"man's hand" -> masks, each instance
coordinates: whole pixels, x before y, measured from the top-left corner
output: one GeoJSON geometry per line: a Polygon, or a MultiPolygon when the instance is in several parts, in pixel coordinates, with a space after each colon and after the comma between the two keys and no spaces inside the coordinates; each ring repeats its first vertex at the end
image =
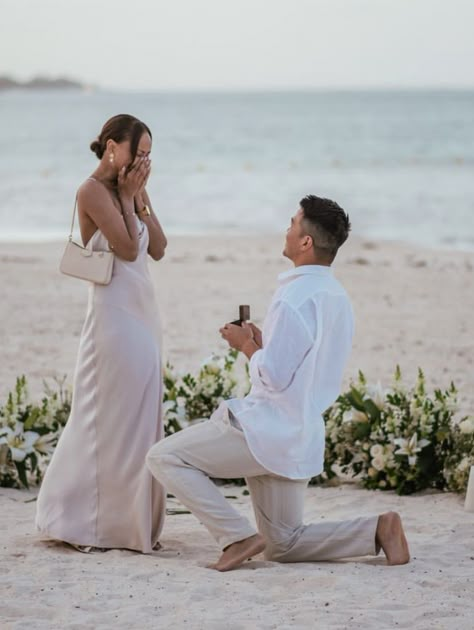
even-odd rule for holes
{"type": "Polygon", "coordinates": [[[256,344],[261,348],[263,347],[262,334],[262,332],[257,326],[250,322],[246,323],[251,329],[253,334],[253,338],[256,344]]]}
{"type": "Polygon", "coordinates": [[[252,328],[245,322],[240,326],[228,323],[219,330],[223,339],[227,341],[230,347],[242,352],[249,358],[259,349],[259,347],[254,340],[252,328]]]}

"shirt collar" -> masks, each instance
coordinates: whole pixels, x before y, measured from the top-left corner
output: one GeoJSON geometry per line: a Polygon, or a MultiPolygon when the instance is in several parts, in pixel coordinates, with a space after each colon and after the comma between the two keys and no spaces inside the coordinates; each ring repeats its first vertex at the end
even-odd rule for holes
{"type": "Polygon", "coordinates": [[[327,266],[319,265],[301,265],[280,274],[279,273],[278,279],[280,283],[282,283],[288,280],[301,275],[326,276],[332,276],[332,268],[327,266]]]}

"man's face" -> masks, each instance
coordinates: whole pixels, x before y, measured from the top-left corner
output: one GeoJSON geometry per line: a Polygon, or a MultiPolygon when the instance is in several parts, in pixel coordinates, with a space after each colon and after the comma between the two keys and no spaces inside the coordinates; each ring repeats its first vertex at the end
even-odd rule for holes
{"type": "Polygon", "coordinates": [[[300,251],[300,245],[303,239],[305,238],[301,223],[303,218],[303,210],[300,208],[295,215],[291,218],[291,222],[286,234],[285,249],[284,247],[283,255],[293,261],[300,251]]]}

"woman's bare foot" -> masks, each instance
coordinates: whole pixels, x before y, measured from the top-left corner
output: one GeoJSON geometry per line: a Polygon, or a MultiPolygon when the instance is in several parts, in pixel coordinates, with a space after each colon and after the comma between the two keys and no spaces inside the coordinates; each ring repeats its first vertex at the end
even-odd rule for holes
{"type": "Polygon", "coordinates": [[[395,512],[389,512],[379,516],[376,532],[376,542],[383,550],[387,558],[387,565],[399,565],[408,563],[410,559],[409,549],[407,540],[405,536],[400,516],[395,512]]]}
{"type": "Polygon", "coordinates": [[[222,554],[217,563],[208,566],[219,571],[229,571],[239,566],[248,559],[264,550],[266,545],[263,536],[256,534],[250,537],[232,544],[227,547],[222,554]]]}

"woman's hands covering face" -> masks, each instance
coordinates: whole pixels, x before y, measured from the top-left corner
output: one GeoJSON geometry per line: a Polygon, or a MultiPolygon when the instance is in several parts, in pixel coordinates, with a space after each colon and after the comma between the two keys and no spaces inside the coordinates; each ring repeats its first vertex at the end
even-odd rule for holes
{"type": "Polygon", "coordinates": [[[124,167],[119,171],[118,178],[118,186],[119,194],[128,198],[132,198],[144,189],[148,180],[149,175],[151,171],[151,160],[147,157],[137,157],[129,167],[124,167]]]}

